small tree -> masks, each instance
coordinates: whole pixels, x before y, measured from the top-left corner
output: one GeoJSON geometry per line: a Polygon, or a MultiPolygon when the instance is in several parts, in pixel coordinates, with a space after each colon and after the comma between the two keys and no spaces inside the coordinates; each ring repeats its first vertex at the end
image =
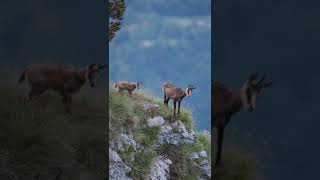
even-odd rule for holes
{"type": "Polygon", "coordinates": [[[125,2],[125,0],[109,0],[108,4],[109,22],[109,42],[113,39],[117,31],[119,31],[121,27],[121,22],[120,22],[123,18],[125,11],[126,7],[125,2]]]}

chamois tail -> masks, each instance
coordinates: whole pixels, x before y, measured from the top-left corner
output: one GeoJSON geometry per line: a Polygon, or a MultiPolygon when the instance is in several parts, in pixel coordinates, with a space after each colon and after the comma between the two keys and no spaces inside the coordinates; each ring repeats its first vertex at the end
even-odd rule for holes
{"type": "Polygon", "coordinates": [[[223,142],[223,138],[224,128],[218,128],[217,131],[217,152],[215,165],[217,166],[220,165],[221,161],[222,151],[223,142]]]}
{"type": "Polygon", "coordinates": [[[26,72],[24,70],[20,76],[19,81],[18,79],[18,83],[22,83],[25,79],[25,76],[26,72]]]}

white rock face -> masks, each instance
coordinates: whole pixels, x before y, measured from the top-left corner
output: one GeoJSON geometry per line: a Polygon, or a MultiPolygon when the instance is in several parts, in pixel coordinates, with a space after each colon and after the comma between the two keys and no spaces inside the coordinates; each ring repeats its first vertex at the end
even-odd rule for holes
{"type": "Polygon", "coordinates": [[[165,123],[164,118],[160,116],[156,116],[156,117],[149,119],[148,120],[148,125],[149,127],[160,126],[164,124],[165,123]]]}
{"type": "Polygon", "coordinates": [[[165,123],[165,124],[161,126],[159,135],[158,140],[159,144],[163,144],[165,143],[174,145],[187,144],[191,144],[195,141],[196,137],[194,131],[192,130],[188,130],[185,126],[181,121],[176,121],[178,122],[170,123],[165,123]]]}
{"type": "Polygon", "coordinates": [[[205,158],[203,157],[208,157],[207,152],[208,151],[203,150],[198,153],[200,157],[205,158]]]}
{"type": "Polygon", "coordinates": [[[211,166],[210,162],[206,159],[204,160],[199,163],[200,167],[199,167],[200,169],[203,173],[205,175],[208,177],[211,177],[211,166]]]}
{"type": "Polygon", "coordinates": [[[190,155],[190,159],[195,160],[195,159],[199,159],[200,158],[198,152],[194,152],[190,155]]]}
{"type": "Polygon", "coordinates": [[[112,162],[122,162],[122,160],[118,154],[113,150],[109,148],[109,160],[112,162]]]}
{"type": "Polygon", "coordinates": [[[161,108],[160,107],[158,104],[154,104],[147,102],[145,104],[144,102],[143,108],[144,106],[144,110],[157,109],[161,108]]]}
{"type": "Polygon", "coordinates": [[[109,148],[109,179],[112,180],[132,180],[132,178],[128,177],[127,174],[128,173],[131,171],[131,168],[125,164],[117,153],[113,150],[109,148]]]}
{"type": "MultiPolygon", "coordinates": [[[[119,129],[120,135],[114,140],[110,142],[109,157],[110,161],[109,166],[109,179],[114,180],[132,180],[132,178],[127,175],[131,170],[131,167],[128,166],[114,150],[125,153],[128,149],[128,147],[132,147],[136,151],[143,149],[142,145],[137,142],[133,137],[131,133],[129,133],[123,128],[119,129]]],[[[159,125],[160,129],[155,147],[158,147],[162,144],[169,144],[178,146],[186,144],[191,144],[195,142],[196,138],[195,132],[191,129],[187,129],[184,124],[180,121],[172,122],[165,121],[164,117],[157,116],[147,120],[147,126],[151,128],[159,125]]],[[[148,180],[167,180],[171,179],[170,174],[170,167],[173,162],[165,156],[158,155],[155,159],[148,174],[146,176],[148,180]]],[[[211,179],[211,165],[208,159],[208,153],[204,150],[197,152],[193,152],[190,156],[193,166],[202,172],[202,176],[196,179],[211,179]]],[[[149,110],[152,108],[159,108],[159,105],[146,103],[144,106],[145,110],[149,110]]]]}
{"type": "Polygon", "coordinates": [[[172,163],[173,162],[169,159],[162,156],[157,156],[151,168],[150,173],[148,177],[149,180],[166,180],[170,179],[170,166],[172,163]]]}
{"type": "Polygon", "coordinates": [[[199,169],[205,177],[210,178],[211,178],[211,164],[209,160],[205,158],[208,158],[207,151],[203,150],[199,152],[195,152],[191,153],[190,158],[191,159],[194,161],[193,164],[195,166],[199,168],[199,169]]]}
{"type": "Polygon", "coordinates": [[[122,132],[115,141],[109,143],[111,148],[115,148],[120,151],[122,152],[126,151],[126,149],[130,146],[132,146],[134,150],[141,148],[141,145],[137,142],[134,139],[132,135],[132,134],[127,133],[126,131],[122,129],[122,132]]]}

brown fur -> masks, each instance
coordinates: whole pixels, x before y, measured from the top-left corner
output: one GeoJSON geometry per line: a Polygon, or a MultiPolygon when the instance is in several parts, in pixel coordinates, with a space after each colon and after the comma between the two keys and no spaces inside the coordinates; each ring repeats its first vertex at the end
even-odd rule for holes
{"type": "Polygon", "coordinates": [[[217,81],[213,81],[211,89],[213,98],[211,109],[213,114],[212,118],[212,122],[213,126],[217,129],[217,148],[216,161],[216,165],[219,165],[221,160],[222,154],[223,136],[225,127],[230,121],[232,116],[238,112],[244,107],[252,112],[254,110],[255,104],[256,95],[264,88],[270,86],[273,82],[264,83],[265,75],[258,83],[256,80],[258,75],[252,74],[239,91],[234,91],[230,90],[227,86],[222,83],[217,81]]]}
{"type": "Polygon", "coordinates": [[[131,83],[127,81],[121,81],[117,83],[116,82],[115,88],[118,88],[118,93],[119,93],[125,90],[128,91],[129,95],[131,96],[133,91],[137,88],[139,89],[139,87],[143,84],[142,82],[132,83],[131,83]]]}
{"type": "MultiPolygon", "coordinates": [[[[42,94],[48,90],[53,90],[61,94],[63,98],[63,102],[71,105],[72,99],[72,95],[78,92],[85,83],[88,77],[91,87],[95,86],[95,80],[97,76],[99,69],[106,68],[106,65],[102,65],[92,64],[85,68],[78,68],[71,66],[65,66],[49,64],[33,64],[28,66],[25,70],[21,75],[18,82],[22,83],[26,77],[31,88],[31,89],[25,101],[30,102],[33,98],[42,94]]],[[[70,108],[66,110],[70,113],[70,108]]]]}
{"type": "Polygon", "coordinates": [[[185,96],[186,97],[187,95],[191,95],[193,89],[195,89],[196,88],[191,85],[190,85],[185,89],[187,90],[182,90],[182,89],[175,86],[175,85],[168,82],[164,82],[162,85],[162,88],[164,96],[164,105],[168,107],[168,102],[169,104],[170,99],[173,99],[174,109],[174,116],[176,113],[176,104],[178,101],[178,116],[180,113],[180,108],[181,102],[185,96]]]}

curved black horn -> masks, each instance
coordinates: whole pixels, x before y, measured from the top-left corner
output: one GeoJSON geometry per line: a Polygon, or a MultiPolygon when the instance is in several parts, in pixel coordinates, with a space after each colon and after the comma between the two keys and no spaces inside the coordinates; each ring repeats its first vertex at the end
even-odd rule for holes
{"type": "Polygon", "coordinates": [[[192,84],[191,83],[190,88],[195,89],[197,88],[192,84]]]}
{"type": "Polygon", "coordinates": [[[257,85],[261,85],[259,84],[263,83],[264,79],[265,81],[266,75],[265,73],[262,78],[260,78],[262,79],[258,81],[257,85]]]}

